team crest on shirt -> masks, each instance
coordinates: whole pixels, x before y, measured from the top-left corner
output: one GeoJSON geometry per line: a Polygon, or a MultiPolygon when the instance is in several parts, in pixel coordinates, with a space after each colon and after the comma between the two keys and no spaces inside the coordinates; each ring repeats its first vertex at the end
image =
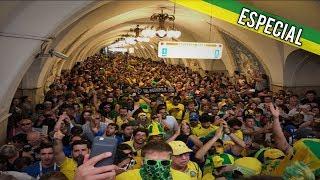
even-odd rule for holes
{"type": "Polygon", "coordinates": [[[192,177],[196,177],[196,172],[194,171],[190,171],[190,176],[192,177]]]}

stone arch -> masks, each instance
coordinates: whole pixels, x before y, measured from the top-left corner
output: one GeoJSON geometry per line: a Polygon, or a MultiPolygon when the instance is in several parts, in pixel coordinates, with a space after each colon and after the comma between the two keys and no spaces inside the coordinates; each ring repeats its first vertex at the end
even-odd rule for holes
{"type": "Polygon", "coordinates": [[[290,53],[287,57],[285,62],[284,73],[284,86],[289,89],[293,90],[297,93],[300,94],[304,93],[304,91],[311,88],[317,90],[319,94],[320,92],[320,81],[318,77],[320,77],[320,56],[306,51],[301,49],[299,49],[290,53]]]}
{"type": "Polygon", "coordinates": [[[221,31],[220,32],[221,34],[226,43],[225,44],[229,47],[228,49],[232,52],[233,60],[233,64],[234,64],[237,71],[244,74],[248,77],[252,76],[250,71],[252,71],[252,73],[257,72],[268,75],[269,79],[269,83],[272,82],[270,72],[266,65],[265,65],[263,60],[251,49],[243,42],[242,42],[232,35],[228,33],[221,31]]]}

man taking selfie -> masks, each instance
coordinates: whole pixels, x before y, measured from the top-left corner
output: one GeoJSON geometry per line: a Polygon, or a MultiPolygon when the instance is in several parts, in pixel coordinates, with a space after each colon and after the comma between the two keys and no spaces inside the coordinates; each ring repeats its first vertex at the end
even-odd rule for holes
{"type": "Polygon", "coordinates": [[[145,145],[142,149],[142,155],[144,159],[142,167],[139,169],[130,170],[121,174],[116,177],[117,180],[137,179],[150,180],[172,180],[170,179],[177,180],[189,180],[190,177],[182,172],[175,170],[171,168],[171,164],[172,148],[166,143],[162,141],[158,142],[152,141],[145,145]]]}

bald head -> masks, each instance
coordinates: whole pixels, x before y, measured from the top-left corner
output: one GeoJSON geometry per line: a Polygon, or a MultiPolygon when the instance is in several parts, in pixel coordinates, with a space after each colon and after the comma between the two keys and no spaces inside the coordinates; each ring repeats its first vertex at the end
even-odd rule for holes
{"type": "Polygon", "coordinates": [[[34,131],[33,132],[29,132],[27,135],[27,139],[28,143],[32,146],[39,146],[41,142],[41,137],[40,132],[34,131]]]}

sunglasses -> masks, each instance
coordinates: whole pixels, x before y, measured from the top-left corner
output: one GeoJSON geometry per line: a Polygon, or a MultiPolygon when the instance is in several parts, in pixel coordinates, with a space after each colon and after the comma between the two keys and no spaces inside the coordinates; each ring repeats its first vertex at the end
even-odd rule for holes
{"type": "Polygon", "coordinates": [[[170,166],[172,161],[170,160],[145,160],[145,164],[152,166],[154,166],[158,164],[159,165],[166,166],[170,166]]]}

